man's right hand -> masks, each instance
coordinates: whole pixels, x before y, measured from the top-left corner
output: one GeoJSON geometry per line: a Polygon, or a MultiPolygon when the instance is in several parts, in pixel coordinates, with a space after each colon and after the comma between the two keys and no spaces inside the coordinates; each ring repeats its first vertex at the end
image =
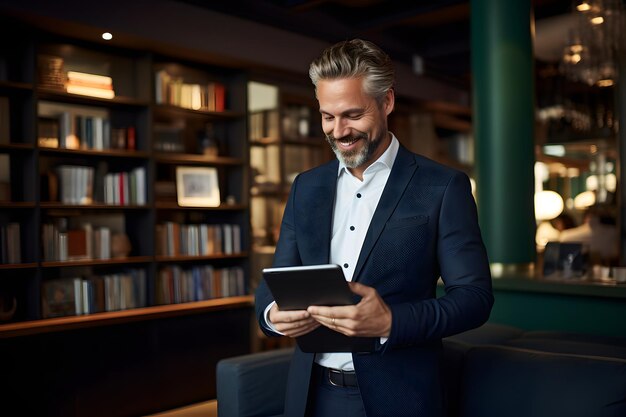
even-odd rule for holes
{"type": "Polygon", "coordinates": [[[269,320],[278,331],[290,337],[298,337],[311,331],[320,326],[320,323],[313,319],[309,313],[305,310],[280,311],[276,303],[271,308],[268,315],[269,320]]]}

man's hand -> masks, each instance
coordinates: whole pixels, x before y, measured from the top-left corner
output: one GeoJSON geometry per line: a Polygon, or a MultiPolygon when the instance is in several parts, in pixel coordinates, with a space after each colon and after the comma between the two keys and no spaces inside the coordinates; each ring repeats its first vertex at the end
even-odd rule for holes
{"type": "Polygon", "coordinates": [[[313,318],[323,325],[348,336],[375,337],[388,337],[391,329],[392,315],[391,311],[374,288],[358,283],[349,283],[351,291],[363,297],[357,305],[329,307],[325,306],[310,306],[307,310],[313,318]]]}
{"type": "Polygon", "coordinates": [[[319,327],[320,323],[313,319],[309,313],[305,310],[280,311],[276,303],[271,308],[268,314],[268,317],[273,326],[280,332],[290,337],[297,337],[308,333],[318,327],[319,327]]]}

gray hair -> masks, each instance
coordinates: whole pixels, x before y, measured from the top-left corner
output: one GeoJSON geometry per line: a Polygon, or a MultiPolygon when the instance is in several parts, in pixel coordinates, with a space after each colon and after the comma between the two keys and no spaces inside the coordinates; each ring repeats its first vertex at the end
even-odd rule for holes
{"type": "Polygon", "coordinates": [[[309,75],[316,88],[318,81],[346,78],[354,78],[363,77],[364,81],[363,86],[366,93],[381,103],[387,92],[394,87],[394,70],[392,62],[389,56],[377,46],[371,42],[359,39],[347,40],[331,46],[323,51],[321,56],[312,62],[309,69],[309,75]]]}

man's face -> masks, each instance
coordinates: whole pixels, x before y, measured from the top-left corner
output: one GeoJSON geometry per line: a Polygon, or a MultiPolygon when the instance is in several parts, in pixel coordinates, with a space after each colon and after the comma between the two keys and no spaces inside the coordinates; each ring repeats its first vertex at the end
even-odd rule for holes
{"type": "Polygon", "coordinates": [[[387,131],[387,116],[393,110],[394,98],[393,91],[389,91],[381,104],[362,90],[362,78],[345,78],[330,80],[320,80],[317,85],[317,96],[322,117],[322,128],[331,147],[337,156],[349,168],[354,169],[360,174],[385,151],[391,138],[387,131]]]}

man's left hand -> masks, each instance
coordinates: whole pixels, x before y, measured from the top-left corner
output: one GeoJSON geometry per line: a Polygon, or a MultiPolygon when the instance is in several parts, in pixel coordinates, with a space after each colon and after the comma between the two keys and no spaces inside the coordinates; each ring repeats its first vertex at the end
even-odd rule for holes
{"type": "Polygon", "coordinates": [[[355,336],[364,337],[389,337],[392,319],[392,312],[374,288],[358,283],[349,282],[350,289],[355,293],[363,297],[357,305],[328,307],[329,306],[310,306],[307,310],[313,318],[323,325],[331,329],[351,337],[355,336]]]}

